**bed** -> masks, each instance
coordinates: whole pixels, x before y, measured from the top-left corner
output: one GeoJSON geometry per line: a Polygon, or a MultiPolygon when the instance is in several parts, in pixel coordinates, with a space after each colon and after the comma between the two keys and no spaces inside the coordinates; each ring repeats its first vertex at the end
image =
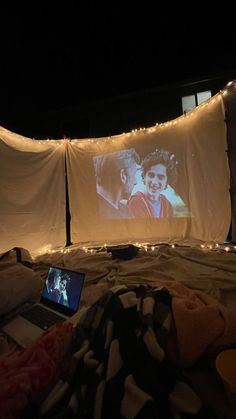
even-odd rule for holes
{"type": "MultiPolygon", "coordinates": [[[[64,249],[41,255],[34,259],[31,267],[24,267],[17,279],[18,288],[22,280],[21,295],[13,305],[17,306],[30,297],[37,299],[49,266],[62,266],[85,273],[85,283],[77,316],[77,326],[73,328],[70,321],[54,326],[46,332],[30,347],[24,350],[3,343],[6,337],[2,336],[2,354],[0,360],[0,405],[1,417],[100,418],[236,418],[235,402],[229,399],[215,367],[216,355],[224,349],[236,347],[236,258],[234,245],[219,245],[214,243],[196,244],[191,246],[162,244],[150,246],[140,246],[136,255],[126,260],[114,257],[106,248],[87,249],[75,245],[64,249]],[[27,285],[25,281],[30,274],[27,285]]],[[[1,273],[12,265],[19,273],[23,264],[0,261],[1,273]]],[[[4,280],[5,291],[7,286],[4,280]]]]}

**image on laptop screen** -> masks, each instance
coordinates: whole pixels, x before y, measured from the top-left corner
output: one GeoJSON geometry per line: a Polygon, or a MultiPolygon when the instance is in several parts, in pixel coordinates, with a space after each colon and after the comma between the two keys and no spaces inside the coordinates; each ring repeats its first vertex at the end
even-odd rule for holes
{"type": "Polygon", "coordinates": [[[84,279],[84,274],[79,272],[72,271],[64,268],[54,267],[50,267],[47,276],[44,287],[42,293],[41,301],[45,303],[55,303],[69,309],[70,311],[75,312],[78,308],[82,290],[84,279]]]}

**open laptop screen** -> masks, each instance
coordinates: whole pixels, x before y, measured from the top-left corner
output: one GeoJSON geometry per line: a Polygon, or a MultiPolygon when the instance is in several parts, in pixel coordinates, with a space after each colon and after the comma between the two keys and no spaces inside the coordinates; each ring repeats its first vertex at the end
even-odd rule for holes
{"type": "Polygon", "coordinates": [[[40,302],[64,314],[72,315],[78,310],[84,279],[84,273],[74,271],[59,267],[50,267],[47,274],[44,287],[42,293],[40,302]]]}

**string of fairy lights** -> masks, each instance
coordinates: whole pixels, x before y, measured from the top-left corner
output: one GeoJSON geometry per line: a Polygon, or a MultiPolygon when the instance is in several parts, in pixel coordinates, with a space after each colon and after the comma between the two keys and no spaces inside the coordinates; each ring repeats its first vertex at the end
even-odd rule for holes
{"type": "MultiPolygon", "coordinates": [[[[62,254],[67,254],[72,252],[79,251],[87,255],[92,255],[104,253],[107,253],[110,245],[105,244],[104,242],[103,246],[98,247],[94,247],[80,246],[77,244],[62,248],[58,249],[49,249],[49,247],[45,247],[39,251],[37,256],[45,255],[62,254]]],[[[212,241],[206,242],[199,245],[191,246],[206,252],[211,252],[236,253],[236,245],[228,243],[222,243],[222,244],[212,241]]],[[[157,243],[153,245],[149,243],[142,243],[136,242],[134,243],[129,243],[130,245],[135,246],[138,250],[143,252],[147,252],[148,254],[153,253],[157,250],[162,246],[168,246],[169,248],[176,249],[183,247],[190,247],[190,245],[185,245],[174,243],[157,243]]],[[[116,247],[119,248],[119,245],[116,247]]]]}
{"type": "Polygon", "coordinates": [[[76,139],[64,138],[59,140],[49,139],[41,140],[37,140],[25,137],[20,135],[14,134],[9,131],[5,129],[0,127],[0,137],[4,140],[5,134],[13,134],[16,141],[17,140],[22,140],[26,144],[27,142],[32,144],[32,142],[39,147],[43,145],[49,144],[52,146],[57,147],[58,146],[62,148],[67,146],[68,143],[75,145],[85,145],[89,143],[93,144],[110,143],[115,142],[122,138],[126,138],[130,136],[136,136],[142,133],[153,133],[163,129],[167,127],[174,126],[181,123],[186,121],[192,118],[201,110],[215,103],[223,96],[227,95],[232,89],[236,88],[236,79],[227,83],[226,87],[215,95],[203,102],[192,110],[180,116],[175,119],[168,121],[159,123],[157,122],[154,126],[143,128],[136,128],[129,132],[123,132],[122,134],[111,136],[95,138],[76,139]]]}

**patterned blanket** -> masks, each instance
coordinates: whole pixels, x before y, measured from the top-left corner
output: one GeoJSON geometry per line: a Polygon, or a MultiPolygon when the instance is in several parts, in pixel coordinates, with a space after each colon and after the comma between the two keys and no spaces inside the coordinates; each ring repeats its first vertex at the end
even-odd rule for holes
{"type": "Polygon", "coordinates": [[[174,366],[167,357],[167,343],[172,324],[172,298],[168,289],[162,287],[156,288],[140,285],[134,286],[121,286],[113,288],[90,307],[74,330],[71,348],[72,354],[69,365],[45,399],[38,404],[36,399],[30,403],[24,411],[23,417],[57,418],[106,419],[136,419],[205,418],[210,419],[214,417],[207,409],[181,373],[181,369],[174,366]]]}

